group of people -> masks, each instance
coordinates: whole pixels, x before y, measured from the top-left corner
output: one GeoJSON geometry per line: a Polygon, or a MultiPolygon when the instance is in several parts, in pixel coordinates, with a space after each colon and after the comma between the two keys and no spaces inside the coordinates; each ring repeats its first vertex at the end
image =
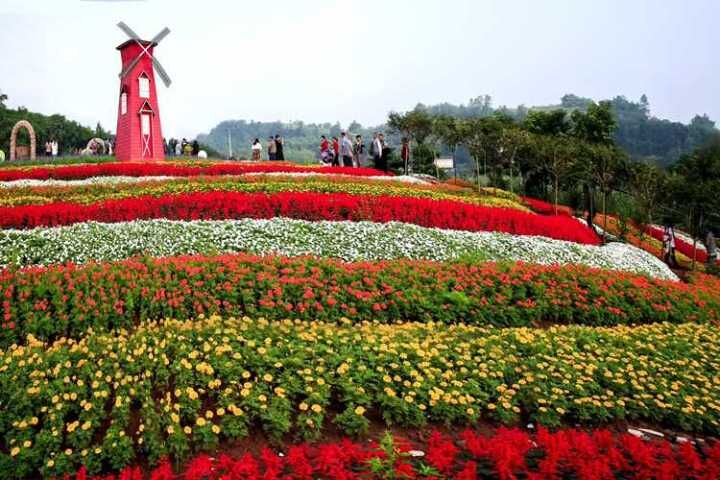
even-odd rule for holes
{"type": "MultiPolygon", "coordinates": [[[[362,135],[356,135],[353,141],[347,132],[341,132],[340,138],[334,136],[329,140],[325,135],[321,136],[320,145],[320,161],[325,165],[348,167],[356,167],[368,166],[368,159],[372,159],[372,166],[383,171],[388,171],[388,159],[393,150],[387,142],[383,133],[375,132],[372,140],[366,148],[362,135]]],[[[401,156],[406,163],[409,158],[409,142],[404,138],[401,150],[401,156]]]]}
{"type": "MultiPolygon", "coordinates": [[[[678,268],[678,263],[676,257],[676,238],[674,228],[671,224],[664,227],[663,240],[663,259],[667,265],[673,268],[678,268]]],[[[712,230],[708,229],[703,242],[705,246],[707,254],[706,265],[715,265],[718,259],[718,253],[716,240],[712,230]]]]}
{"type": "Polygon", "coordinates": [[[44,152],[46,157],[57,157],[59,153],[59,145],[57,141],[58,140],[52,140],[50,141],[46,141],[45,144],[45,148],[44,152]]]}
{"type": "Polygon", "coordinates": [[[191,142],[184,138],[180,141],[172,137],[169,141],[163,140],[165,152],[167,156],[198,156],[201,148],[196,139],[191,142]]]}
{"type": "MultiPolygon", "coordinates": [[[[278,135],[268,137],[267,143],[266,145],[268,153],[268,160],[273,161],[285,161],[284,150],[284,138],[278,135]]],[[[254,161],[261,161],[263,158],[263,146],[259,139],[255,138],[251,146],[251,150],[252,154],[251,159],[254,161]]]]}

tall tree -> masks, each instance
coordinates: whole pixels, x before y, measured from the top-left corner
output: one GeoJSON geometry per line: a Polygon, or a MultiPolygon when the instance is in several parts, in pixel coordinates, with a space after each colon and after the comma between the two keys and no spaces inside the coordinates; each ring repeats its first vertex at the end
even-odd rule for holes
{"type": "Polygon", "coordinates": [[[582,140],[590,143],[605,144],[613,144],[613,134],[617,126],[616,120],[613,114],[610,101],[602,101],[597,104],[593,103],[588,107],[586,112],[576,110],[572,112],[571,117],[573,124],[573,135],[582,140]]]}

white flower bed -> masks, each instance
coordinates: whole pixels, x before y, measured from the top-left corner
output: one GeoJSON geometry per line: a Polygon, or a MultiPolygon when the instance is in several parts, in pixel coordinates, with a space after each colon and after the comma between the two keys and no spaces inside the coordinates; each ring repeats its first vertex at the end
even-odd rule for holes
{"type": "MultiPolygon", "coordinates": [[[[0,182],[0,189],[36,187],[72,187],[88,185],[107,185],[126,184],[146,182],[155,182],[194,177],[156,176],[133,177],[129,176],[102,176],[76,180],[66,180],[48,179],[44,180],[26,179],[0,182]]],[[[334,175],[320,172],[281,172],[259,173],[248,173],[240,175],[223,175],[215,176],[211,178],[221,178],[241,176],[311,177],[319,177],[328,176],[359,179],[371,181],[388,182],[398,182],[410,184],[429,185],[427,181],[410,176],[387,176],[359,177],[344,174],[334,175]]]]}
{"type": "Polygon", "coordinates": [[[449,260],[472,254],[489,261],[507,260],[543,264],[579,264],[606,269],[634,272],[657,278],[678,280],[665,264],[651,255],[630,245],[613,243],[602,247],[585,245],[535,236],[522,236],[493,232],[470,232],[436,229],[395,222],[384,224],[368,222],[318,222],[276,218],[268,220],[249,219],[214,221],[191,221],[149,220],[110,224],[91,222],[62,227],[27,230],[6,230],[0,232],[0,264],[33,265],[69,262],[82,263],[94,260],[114,261],[137,255],[164,256],[204,253],[248,252],[262,255],[277,254],[290,256],[309,255],[339,258],[348,261],[403,258],[437,260],[449,260]]]}

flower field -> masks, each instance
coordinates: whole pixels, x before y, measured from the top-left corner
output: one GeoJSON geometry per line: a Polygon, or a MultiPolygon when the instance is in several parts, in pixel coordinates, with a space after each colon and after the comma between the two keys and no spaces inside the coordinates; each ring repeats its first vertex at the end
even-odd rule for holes
{"type": "Polygon", "coordinates": [[[393,177],[371,169],[301,167],[288,163],[267,164],[166,162],[155,164],[111,163],[0,169],[0,477],[138,480],[281,479],[502,479],[719,478],[720,459],[720,280],[698,272],[682,280],[653,255],[628,243],[601,244],[600,237],[565,211],[555,212],[551,204],[495,189],[476,189],[462,182],[434,183],[412,177],[393,177]]]}

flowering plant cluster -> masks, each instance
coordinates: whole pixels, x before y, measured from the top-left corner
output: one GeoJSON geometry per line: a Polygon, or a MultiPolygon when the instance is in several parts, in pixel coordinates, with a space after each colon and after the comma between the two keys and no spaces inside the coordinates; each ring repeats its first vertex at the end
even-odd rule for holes
{"type": "Polygon", "coordinates": [[[414,443],[388,434],[378,443],[356,443],[348,439],[316,445],[304,443],[289,447],[286,454],[263,448],[258,454],[246,453],[237,457],[221,453],[217,458],[202,453],[187,462],[177,476],[168,461],[163,461],[146,476],[138,467],[127,467],[117,476],[90,477],[84,467],[74,476],[74,480],[237,480],[250,479],[347,480],[401,478],[407,479],[470,480],[493,478],[504,480],[527,478],[534,480],[569,478],[581,480],[598,480],[615,478],[672,480],[711,479],[720,477],[720,442],[704,448],[687,443],[677,448],[667,441],[645,441],[629,435],[614,435],[606,430],[596,430],[589,433],[570,429],[551,432],[542,428],[534,435],[516,428],[500,428],[488,436],[469,429],[462,431],[457,439],[433,431],[426,442],[414,443]]]}
{"type": "Polygon", "coordinates": [[[598,244],[599,240],[593,231],[571,218],[557,216],[547,217],[505,208],[492,208],[456,201],[379,195],[363,196],[340,193],[329,194],[284,192],[275,194],[228,192],[223,191],[191,193],[157,197],[147,196],[107,201],[85,205],[59,202],[50,204],[10,207],[0,207],[0,228],[26,228],[65,225],[86,221],[120,222],[141,219],[163,218],[179,220],[287,217],[310,220],[368,220],[378,222],[398,221],[424,226],[473,231],[496,231],[528,235],[536,235],[588,244],[598,244]]]}
{"type": "Polygon", "coordinates": [[[73,165],[50,167],[45,166],[24,168],[8,168],[0,169],[0,181],[11,181],[25,179],[32,179],[41,180],[48,179],[71,180],[102,176],[133,176],[137,177],[158,176],[166,176],[185,177],[189,176],[240,175],[248,173],[299,172],[322,172],[332,174],[344,174],[358,177],[369,176],[387,176],[391,174],[369,168],[325,167],[314,167],[302,166],[290,163],[242,164],[231,162],[205,163],[196,165],[175,163],[123,162],[73,165]]]}
{"type": "Polygon", "coordinates": [[[521,196],[522,203],[529,207],[533,211],[545,215],[558,215],[573,216],[573,210],[569,207],[562,205],[554,206],[556,205],[531,197],[521,196]]]}
{"type": "Polygon", "coordinates": [[[610,270],[626,271],[663,279],[677,280],[676,276],[663,262],[642,250],[626,244],[612,243],[604,246],[584,245],[542,237],[516,235],[494,232],[471,232],[428,228],[404,223],[338,222],[326,221],[312,222],[282,218],[265,220],[245,219],[241,220],[195,221],[146,220],[111,224],[86,222],[64,227],[0,231],[0,265],[13,264],[17,266],[46,265],[55,263],[121,260],[140,255],[163,257],[183,255],[244,252],[261,255],[305,256],[309,255],[338,258],[348,261],[383,260],[402,258],[441,261],[454,260],[470,256],[487,261],[521,261],[540,264],[578,264],[610,270]]]}
{"type": "Polygon", "coordinates": [[[441,263],[405,260],[349,263],[334,260],[309,258],[257,257],[241,255],[216,257],[141,258],[120,262],[0,271],[0,293],[3,297],[3,319],[0,340],[2,346],[31,334],[43,339],[82,335],[87,329],[106,330],[132,327],[140,321],[169,317],[190,319],[199,314],[246,315],[275,319],[292,318],[333,321],[347,316],[354,322],[373,320],[390,323],[398,320],[449,323],[467,322],[474,325],[513,326],[571,323],[593,325],[611,325],[662,322],[714,322],[720,318],[720,295],[716,292],[673,281],[654,280],[644,276],[572,266],[545,266],[526,264],[476,264],[473,260],[441,263]]]}
{"type": "MultiPolygon", "coordinates": [[[[157,197],[170,194],[217,191],[256,192],[274,193],[289,192],[344,193],[356,195],[380,195],[462,201],[473,204],[512,208],[524,211],[529,210],[519,203],[505,197],[486,194],[479,195],[465,192],[454,187],[441,185],[415,186],[395,181],[396,177],[306,177],[296,178],[284,176],[279,177],[264,175],[257,176],[235,176],[172,178],[162,177],[158,180],[149,181],[141,177],[121,177],[133,181],[113,182],[95,182],[82,185],[62,186],[53,185],[0,189],[0,205],[7,206],[45,204],[55,202],[80,203],[85,204],[114,199],[128,198],[149,195],[157,197]]],[[[102,180],[114,180],[118,177],[95,177],[102,180]]]]}
{"type": "Polygon", "coordinates": [[[627,419],[653,420],[688,431],[720,433],[720,337],[715,327],[693,324],[603,328],[567,327],[534,330],[525,328],[490,329],[461,325],[443,327],[430,323],[341,325],[312,322],[212,318],[190,322],[172,321],[146,324],[130,332],[88,333],[79,341],[63,339],[47,346],[30,337],[26,346],[15,345],[0,354],[0,402],[4,408],[0,431],[0,464],[25,469],[23,474],[38,470],[49,476],[72,472],[82,463],[92,472],[125,467],[142,455],[152,463],[167,455],[180,459],[192,451],[216,448],[220,443],[242,438],[258,427],[275,439],[292,432],[297,437],[313,440],[330,421],[347,434],[365,434],[371,419],[406,426],[424,426],[428,421],[469,425],[483,417],[509,424],[528,418],[550,427],[565,422],[591,423],[627,419]]]}

